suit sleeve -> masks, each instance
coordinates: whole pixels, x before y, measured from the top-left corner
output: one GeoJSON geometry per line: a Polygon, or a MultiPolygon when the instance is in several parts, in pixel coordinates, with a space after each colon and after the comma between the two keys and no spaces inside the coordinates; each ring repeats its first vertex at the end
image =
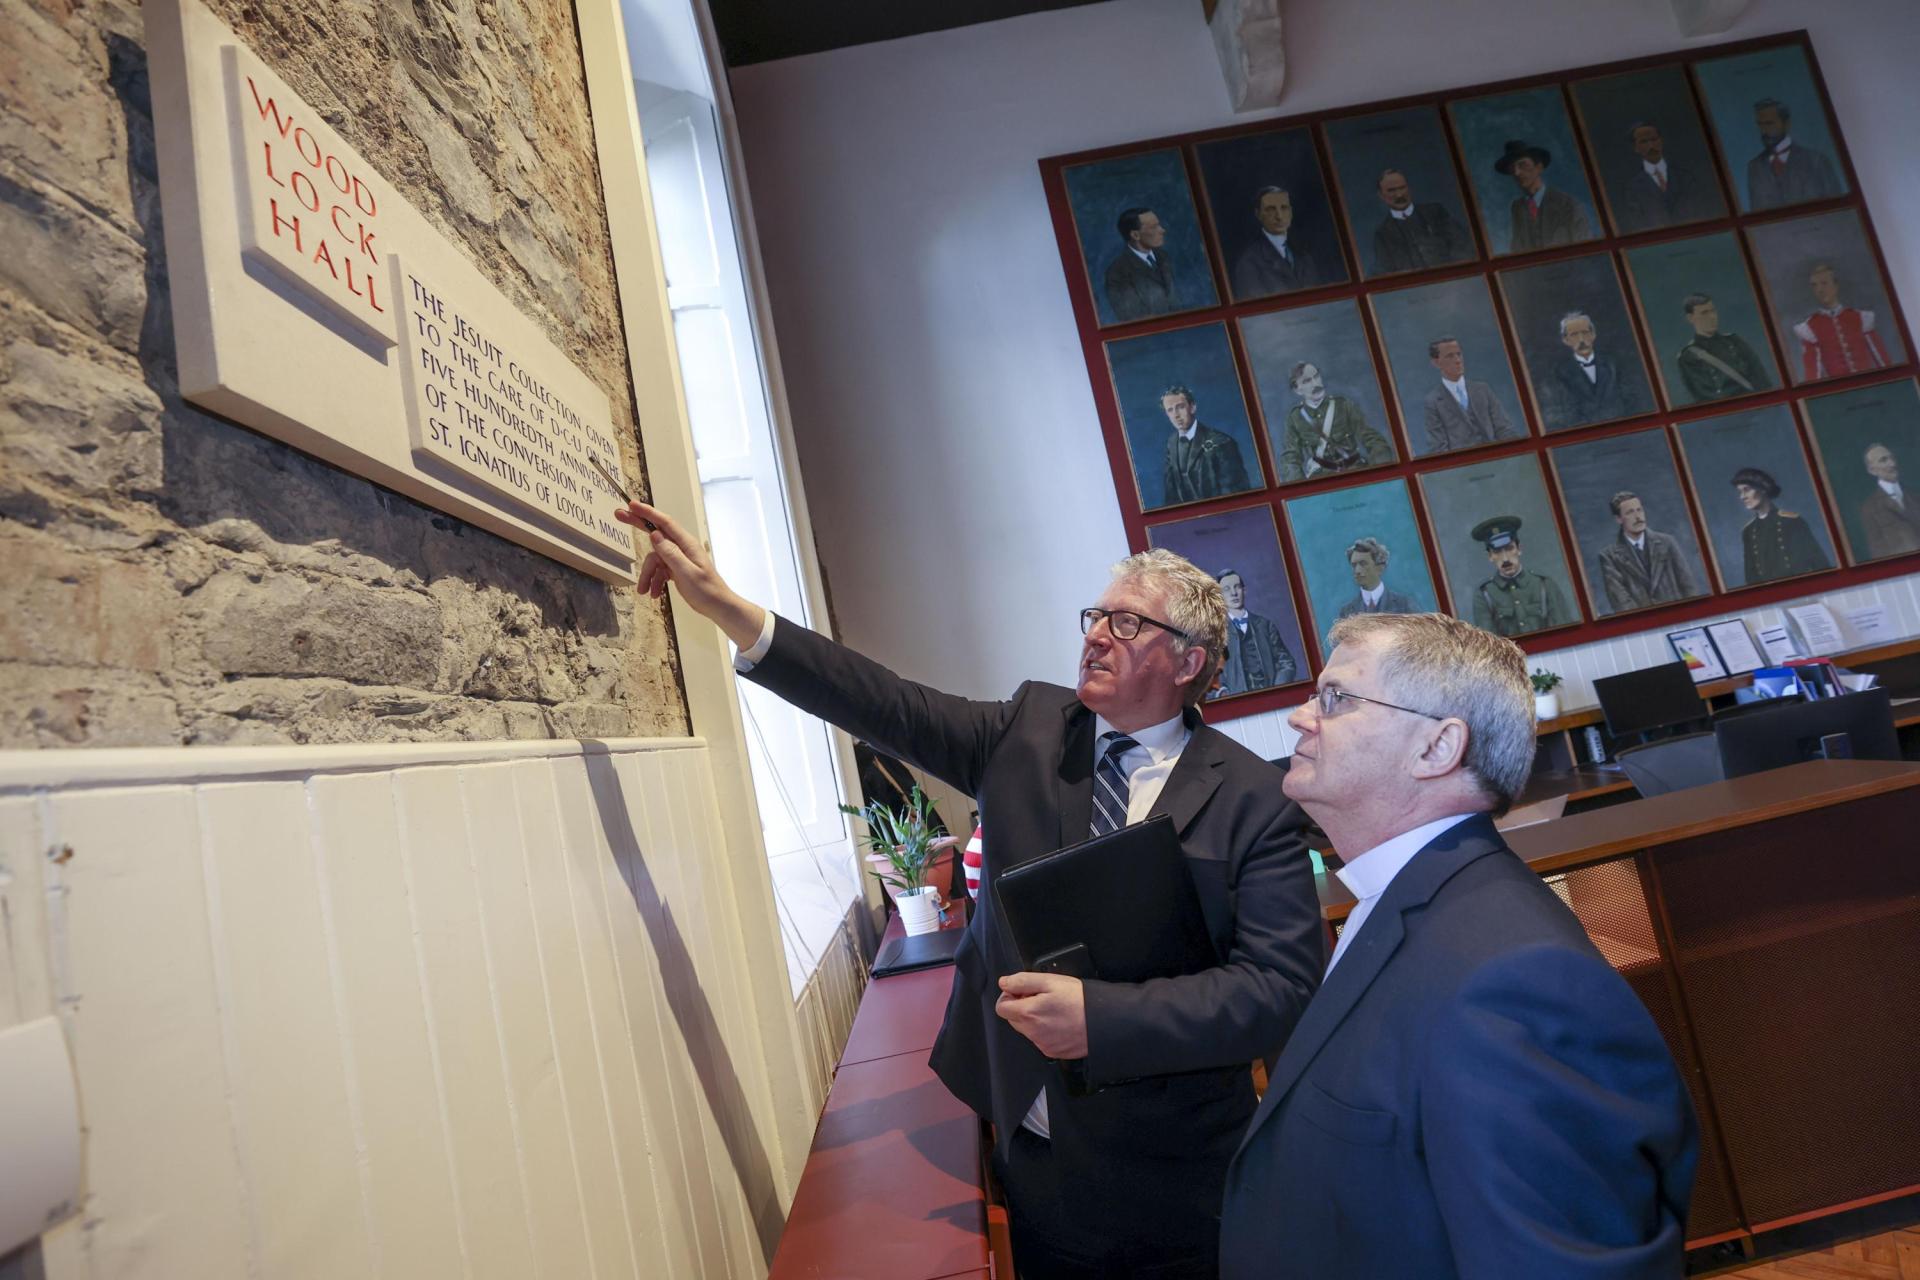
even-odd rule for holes
{"type": "Polygon", "coordinates": [[[778,617],[769,653],[744,676],[804,711],[813,714],[939,778],[968,795],[977,794],[987,758],[1010,722],[1021,694],[1012,702],[976,702],[906,680],[887,668],[808,629],[778,617]]]}
{"type": "Polygon", "coordinates": [[[1448,446],[1447,432],[1438,409],[1431,394],[1423,401],[1424,417],[1424,424],[1430,452],[1444,451],[1448,446]]]}
{"type": "Polygon", "coordinates": [[[1201,973],[1134,984],[1086,981],[1085,992],[1089,1051],[1085,1063],[1090,1082],[1100,1085],[1147,1076],[1248,1064],[1258,1057],[1274,1060],[1317,987],[1324,967],[1323,928],[1304,838],[1305,819],[1298,805],[1287,801],[1255,837],[1233,883],[1234,935],[1226,962],[1201,973]]]}
{"type": "Polygon", "coordinates": [[[1506,954],[1477,972],[1437,1017],[1423,1049],[1420,1134],[1456,1270],[1462,1276],[1551,1276],[1567,1280],[1631,1280],[1680,1274],[1685,1222],[1699,1148],[1690,1102],[1666,1045],[1637,997],[1599,957],[1565,946],[1539,945],[1506,954]]]}
{"type": "Polygon", "coordinates": [[[1613,558],[1602,553],[1598,558],[1600,564],[1603,588],[1611,612],[1620,612],[1631,607],[1631,597],[1623,577],[1613,558]]]}

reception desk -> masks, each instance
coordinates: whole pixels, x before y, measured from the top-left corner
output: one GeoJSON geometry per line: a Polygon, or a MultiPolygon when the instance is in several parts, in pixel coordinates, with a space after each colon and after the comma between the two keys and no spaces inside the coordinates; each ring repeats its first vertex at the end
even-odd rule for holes
{"type": "MultiPolygon", "coordinates": [[[[1688,1234],[1693,1246],[1730,1239],[1920,1190],[1920,763],[1817,761],[1599,810],[1507,833],[1508,842],[1570,905],[1602,952],[1645,1002],[1687,1075],[1702,1128],[1702,1154],[1688,1234]]],[[[1353,903],[1336,877],[1320,877],[1322,912],[1335,931],[1353,903]]]]}

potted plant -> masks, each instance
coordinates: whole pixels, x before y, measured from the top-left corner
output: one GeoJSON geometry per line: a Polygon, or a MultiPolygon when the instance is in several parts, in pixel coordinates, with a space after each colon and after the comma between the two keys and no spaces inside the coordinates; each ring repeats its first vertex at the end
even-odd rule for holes
{"type": "Polygon", "coordinates": [[[1561,675],[1542,669],[1535,669],[1530,676],[1534,697],[1537,720],[1544,721],[1556,718],[1560,713],[1558,687],[1562,682],[1561,675]]]}
{"type": "Polygon", "coordinates": [[[937,833],[932,803],[916,783],[911,787],[905,807],[897,812],[875,801],[859,807],[841,804],[841,812],[863,820],[871,873],[891,893],[909,935],[929,933],[939,929],[942,904],[936,887],[927,881],[932,867],[954,841],[937,833]]]}

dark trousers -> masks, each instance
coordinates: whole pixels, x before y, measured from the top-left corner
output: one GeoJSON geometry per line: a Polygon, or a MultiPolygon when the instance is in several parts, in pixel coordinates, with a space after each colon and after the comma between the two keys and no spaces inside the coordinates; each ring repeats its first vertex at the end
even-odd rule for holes
{"type": "Polygon", "coordinates": [[[992,1165],[1007,1199],[1015,1267],[1020,1280],[1212,1280],[1218,1275],[1218,1196],[1210,1214],[1190,1211],[1191,1181],[1129,1160],[1122,1154],[1100,1162],[1098,1177],[1063,1176],[1051,1142],[1022,1127],[1014,1135],[1005,1159],[996,1151],[992,1165]],[[1164,1180],[1188,1185],[1162,1185],[1164,1180]]]}

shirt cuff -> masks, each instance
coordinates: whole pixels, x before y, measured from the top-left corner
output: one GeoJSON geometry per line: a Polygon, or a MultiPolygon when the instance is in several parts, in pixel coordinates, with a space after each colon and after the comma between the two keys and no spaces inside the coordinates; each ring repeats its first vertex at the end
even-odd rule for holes
{"type": "Polygon", "coordinates": [[[755,665],[765,657],[771,646],[775,627],[775,616],[772,610],[766,610],[762,628],[755,642],[744,650],[739,651],[734,658],[734,668],[738,674],[745,674],[751,671],[755,665]]]}

